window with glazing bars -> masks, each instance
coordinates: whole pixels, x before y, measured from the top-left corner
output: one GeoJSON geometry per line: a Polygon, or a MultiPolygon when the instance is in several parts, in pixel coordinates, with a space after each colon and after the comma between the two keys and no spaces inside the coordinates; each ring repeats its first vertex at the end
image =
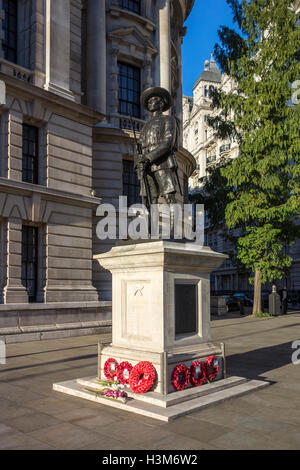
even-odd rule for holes
{"type": "Polygon", "coordinates": [[[24,124],[23,127],[23,144],[22,167],[22,180],[29,183],[38,184],[38,164],[39,158],[38,143],[38,139],[39,131],[36,127],[24,124]]]}
{"type": "Polygon", "coordinates": [[[2,44],[3,53],[6,60],[16,63],[17,61],[17,39],[18,31],[17,4],[18,4],[17,0],[2,0],[2,8],[4,12],[4,18],[2,22],[3,37],[2,44]]]}
{"type": "Polygon", "coordinates": [[[128,197],[127,201],[128,207],[134,204],[141,203],[140,192],[140,183],[137,177],[136,171],[135,170],[133,161],[127,160],[123,160],[123,195],[128,197]]]}
{"type": "Polygon", "coordinates": [[[118,74],[119,96],[119,113],[125,115],[131,115],[136,118],[140,118],[140,96],[141,90],[140,69],[136,67],[126,64],[122,63],[118,63],[118,74]]]}
{"type": "Polygon", "coordinates": [[[133,12],[137,14],[140,14],[141,12],[141,1],[139,0],[119,0],[119,7],[122,8],[126,9],[133,12]]]}
{"type": "Polygon", "coordinates": [[[22,228],[22,284],[26,287],[28,294],[29,302],[35,302],[37,294],[37,283],[38,261],[38,228],[30,226],[23,225],[22,228]]]}

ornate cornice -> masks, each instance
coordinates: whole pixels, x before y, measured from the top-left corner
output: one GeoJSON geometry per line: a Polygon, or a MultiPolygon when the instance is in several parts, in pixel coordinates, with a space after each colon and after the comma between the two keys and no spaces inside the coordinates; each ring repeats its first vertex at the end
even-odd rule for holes
{"type": "MultiPolygon", "coordinates": [[[[171,8],[173,23],[177,25],[178,28],[182,30],[182,27],[184,23],[188,17],[194,5],[195,0],[171,0],[172,2],[171,4],[171,8]]],[[[180,35],[184,37],[183,31],[181,31],[180,35]]]]}
{"type": "Polygon", "coordinates": [[[36,107],[40,101],[45,107],[52,111],[71,119],[75,117],[77,121],[93,126],[103,120],[104,115],[84,105],[76,103],[75,102],[65,98],[27,82],[0,72],[0,80],[5,81],[7,95],[9,95],[27,102],[31,102],[36,103],[36,107]]]}

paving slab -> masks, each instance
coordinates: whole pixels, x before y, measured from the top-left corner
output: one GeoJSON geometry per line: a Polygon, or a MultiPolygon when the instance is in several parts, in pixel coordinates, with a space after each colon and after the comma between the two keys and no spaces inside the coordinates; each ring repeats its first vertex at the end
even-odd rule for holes
{"type": "Polygon", "coordinates": [[[84,431],[80,428],[72,424],[68,423],[62,423],[56,425],[50,426],[28,433],[29,437],[36,439],[56,448],[64,450],[73,449],[73,450],[78,449],[93,442],[98,440],[99,436],[92,432],[86,430],[84,431]]]}
{"type": "Polygon", "coordinates": [[[99,341],[106,344],[110,341],[109,336],[92,336],[7,345],[8,359],[6,365],[0,365],[0,449],[64,449],[63,434],[68,432],[67,449],[113,450],[156,449],[160,450],[233,449],[273,449],[300,450],[300,434],[299,383],[300,365],[291,364],[292,342],[300,338],[300,313],[293,313],[287,316],[268,319],[252,319],[252,317],[212,319],[212,341],[217,342],[226,341],[227,368],[230,375],[250,377],[254,380],[264,380],[273,382],[271,386],[200,410],[169,423],[130,413],[52,391],[52,384],[62,380],[95,375],[97,370],[97,345],[99,341]],[[23,432],[13,427],[14,419],[22,425],[18,418],[29,416],[24,422],[23,432]],[[43,416],[40,424],[34,417],[35,413],[43,416]],[[45,424],[44,415],[49,416],[49,422],[45,424]],[[42,428],[29,430],[41,424],[42,428]],[[92,437],[80,439],[87,434],[92,437]],[[60,423],[53,424],[54,418],[60,423]],[[61,427],[68,424],[68,429],[61,427]]]}

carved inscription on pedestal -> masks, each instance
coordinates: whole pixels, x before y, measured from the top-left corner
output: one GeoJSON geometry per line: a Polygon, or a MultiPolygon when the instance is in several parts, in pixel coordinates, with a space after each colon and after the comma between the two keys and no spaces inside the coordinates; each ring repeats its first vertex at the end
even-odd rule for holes
{"type": "Polygon", "coordinates": [[[149,327],[149,319],[151,316],[151,285],[150,281],[123,281],[122,286],[122,299],[123,309],[122,322],[123,338],[126,337],[140,341],[148,341],[152,339],[151,329],[149,327]]]}

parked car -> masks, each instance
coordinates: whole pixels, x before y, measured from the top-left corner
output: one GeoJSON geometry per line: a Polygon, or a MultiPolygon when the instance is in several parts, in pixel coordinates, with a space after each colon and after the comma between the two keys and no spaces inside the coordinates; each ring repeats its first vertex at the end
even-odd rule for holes
{"type": "Polygon", "coordinates": [[[239,299],[243,299],[244,301],[244,305],[247,306],[253,306],[253,300],[246,295],[247,294],[241,293],[235,293],[234,292],[233,297],[235,297],[239,299]]]}
{"type": "Polygon", "coordinates": [[[239,293],[234,293],[233,295],[226,297],[226,306],[229,301],[232,304],[236,303],[236,305],[239,301],[243,300],[244,304],[244,306],[252,306],[253,304],[253,300],[246,295],[247,294],[237,292],[239,293]]]}

